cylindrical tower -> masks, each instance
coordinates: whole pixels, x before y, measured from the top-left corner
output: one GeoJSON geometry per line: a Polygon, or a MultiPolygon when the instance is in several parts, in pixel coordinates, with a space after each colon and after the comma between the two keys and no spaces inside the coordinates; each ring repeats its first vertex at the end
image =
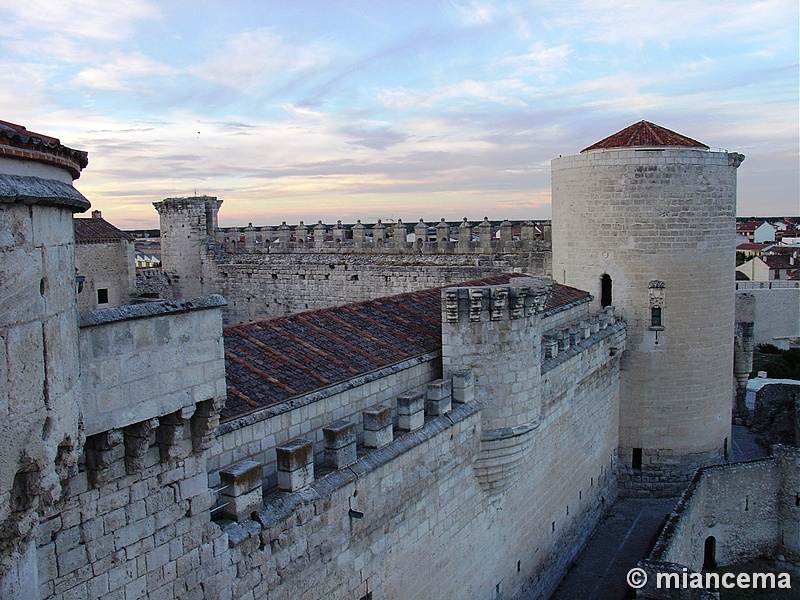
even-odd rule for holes
{"type": "Polygon", "coordinates": [[[744,158],[741,154],[710,150],[706,145],[643,120],[583,150],[580,155],[552,160],[553,248],[553,276],[557,281],[591,292],[597,307],[613,305],[628,323],[628,351],[622,361],[619,448],[621,489],[633,495],[667,495],[680,492],[697,467],[725,460],[730,442],[734,313],[734,247],[737,168],[744,158]]]}
{"type": "Polygon", "coordinates": [[[87,162],[87,153],[64,147],[58,139],[27,131],[24,127],[0,120],[0,290],[0,477],[0,598],[38,599],[37,554],[33,538],[42,507],[59,499],[61,491],[60,481],[76,462],[83,437],[77,388],[79,365],[73,213],[88,210],[89,202],[71,185],[87,162]]]}
{"type": "Polygon", "coordinates": [[[161,258],[163,271],[173,276],[176,296],[183,298],[197,296],[217,292],[212,275],[205,273],[208,244],[215,242],[216,231],[218,227],[217,215],[222,202],[215,197],[201,196],[199,197],[167,198],[162,201],[153,203],[160,217],[161,258]]]}

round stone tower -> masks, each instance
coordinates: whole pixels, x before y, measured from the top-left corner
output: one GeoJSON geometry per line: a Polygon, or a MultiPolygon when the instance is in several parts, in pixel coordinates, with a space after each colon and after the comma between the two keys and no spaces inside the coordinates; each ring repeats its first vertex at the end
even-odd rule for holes
{"type": "Polygon", "coordinates": [[[88,210],[89,202],[71,185],[87,163],[87,153],[63,146],[58,139],[31,132],[20,126],[0,120],[0,334],[0,598],[39,599],[37,579],[37,552],[33,538],[42,508],[58,500],[62,492],[60,482],[77,460],[83,440],[78,389],[78,331],[73,213],[88,210]]]}
{"type": "Polygon", "coordinates": [[[630,495],[669,495],[682,491],[696,467],[725,461],[730,443],[734,317],[734,249],[737,170],[744,157],[740,154],[711,150],[704,144],[643,120],[583,150],[581,154],[552,160],[553,250],[553,279],[592,292],[596,307],[613,305],[628,324],[628,350],[622,360],[619,439],[620,489],[630,495]]]}

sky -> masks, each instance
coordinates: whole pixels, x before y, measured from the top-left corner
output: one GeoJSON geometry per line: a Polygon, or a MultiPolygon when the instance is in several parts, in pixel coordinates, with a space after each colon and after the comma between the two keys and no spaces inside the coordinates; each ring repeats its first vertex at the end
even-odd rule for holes
{"type": "Polygon", "coordinates": [[[224,200],[218,217],[222,226],[265,225],[402,218],[404,222],[471,219],[544,219],[550,217],[550,159],[574,153],[643,118],[715,147],[743,153],[747,158],[738,171],[739,215],[800,215],[798,0],[534,0],[313,1],[309,0],[219,1],[0,0],[0,118],[60,139],[64,145],[89,152],[89,164],[75,185],[108,220],[124,230],[159,226],[153,202],[170,197],[210,194],[224,200]]]}

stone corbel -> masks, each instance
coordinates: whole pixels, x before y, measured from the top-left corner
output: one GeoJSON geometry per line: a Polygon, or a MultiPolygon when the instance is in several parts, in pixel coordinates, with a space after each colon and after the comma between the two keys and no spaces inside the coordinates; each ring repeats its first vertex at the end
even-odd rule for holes
{"type": "Polygon", "coordinates": [[[458,288],[449,288],[444,291],[445,297],[445,305],[446,321],[450,323],[454,323],[458,321],[458,288]]]}
{"type": "Polygon", "coordinates": [[[494,321],[502,319],[508,306],[508,298],[509,292],[508,288],[492,288],[491,295],[491,300],[490,319],[494,321]]]}
{"type": "Polygon", "coordinates": [[[480,322],[481,318],[481,314],[484,289],[480,288],[469,288],[470,308],[470,313],[469,320],[472,322],[480,322]]]}

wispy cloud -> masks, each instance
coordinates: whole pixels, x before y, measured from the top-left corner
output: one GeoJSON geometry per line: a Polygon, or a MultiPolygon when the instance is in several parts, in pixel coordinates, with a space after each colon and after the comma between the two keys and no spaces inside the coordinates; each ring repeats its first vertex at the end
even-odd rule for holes
{"type": "Polygon", "coordinates": [[[65,2],[61,0],[27,0],[23,2],[8,2],[0,11],[6,22],[6,26],[23,34],[27,32],[53,33],[66,34],[70,37],[99,40],[119,40],[130,36],[140,21],[158,19],[161,14],[155,3],[142,0],[133,0],[111,4],[106,0],[82,0],[78,2],[65,2]]]}
{"type": "Polygon", "coordinates": [[[118,55],[111,60],[100,65],[87,67],[76,74],[71,83],[75,85],[97,90],[111,90],[129,93],[137,93],[148,90],[154,91],[153,79],[174,75],[178,73],[177,69],[169,65],[158,62],[139,53],[125,55],[118,55]]]}
{"type": "Polygon", "coordinates": [[[498,11],[494,3],[486,0],[451,0],[450,5],[453,11],[463,24],[471,25],[491,23],[498,13],[498,11]]]}
{"type": "Polygon", "coordinates": [[[559,74],[566,68],[569,55],[573,52],[570,44],[561,44],[554,46],[547,46],[541,42],[537,42],[530,47],[530,52],[520,55],[501,58],[496,63],[498,67],[511,67],[513,76],[523,77],[535,74],[543,76],[550,80],[555,80],[559,74]]]}
{"type": "Polygon", "coordinates": [[[328,61],[329,50],[321,44],[301,45],[292,44],[269,28],[262,28],[235,34],[227,38],[213,57],[202,63],[193,66],[188,70],[198,76],[245,93],[251,92],[257,87],[268,83],[277,76],[282,79],[287,74],[324,67],[328,61]]]}

